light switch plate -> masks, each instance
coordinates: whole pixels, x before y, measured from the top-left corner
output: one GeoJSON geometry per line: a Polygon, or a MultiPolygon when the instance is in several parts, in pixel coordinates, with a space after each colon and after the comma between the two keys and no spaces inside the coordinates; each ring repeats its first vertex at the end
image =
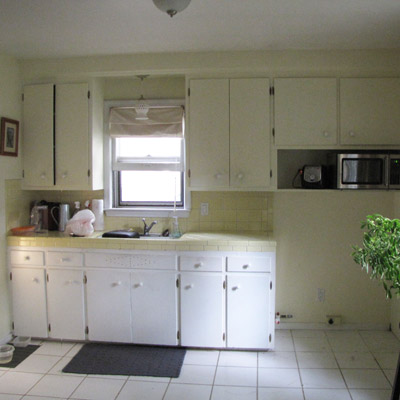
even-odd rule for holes
{"type": "Polygon", "coordinates": [[[202,216],[207,216],[209,214],[209,210],[208,208],[209,204],[207,203],[201,203],[200,208],[201,217],[202,216]]]}

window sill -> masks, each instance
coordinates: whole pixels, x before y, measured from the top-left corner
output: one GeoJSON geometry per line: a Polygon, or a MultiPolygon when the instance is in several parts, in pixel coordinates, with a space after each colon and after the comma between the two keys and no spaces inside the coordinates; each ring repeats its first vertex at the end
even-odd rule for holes
{"type": "Polygon", "coordinates": [[[105,210],[106,216],[117,217],[161,217],[170,218],[174,216],[174,215],[183,218],[188,218],[191,210],[185,209],[184,210],[180,209],[175,211],[172,209],[164,209],[166,210],[158,209],[159,210],[142,208],[141,209],[135,208],[123,208],[125,209],[117,208],[111,208],[105,210]]]}

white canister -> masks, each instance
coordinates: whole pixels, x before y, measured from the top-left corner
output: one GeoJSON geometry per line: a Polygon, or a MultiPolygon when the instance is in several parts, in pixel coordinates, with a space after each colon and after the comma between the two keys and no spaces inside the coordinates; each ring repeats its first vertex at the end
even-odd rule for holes
{"type": "Polygon", "coordinates": [[[93,199],[92,202],[92,212],[94,213],[95,217],[95,221],[93,225],[95,231],[103,231],[104,229],[104,204],[103,199],[93,199]]]}

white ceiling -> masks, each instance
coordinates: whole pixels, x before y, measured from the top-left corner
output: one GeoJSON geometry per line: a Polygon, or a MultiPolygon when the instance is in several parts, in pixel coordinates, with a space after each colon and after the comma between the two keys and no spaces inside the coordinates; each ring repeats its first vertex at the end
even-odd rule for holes
{"type": "Polygon", "coordinates": [[[193,0],[186,10],[172,18],[158,10],[150,0],[0,0],[0,52],[10,54],[20,58],[57,57],[138,53],[147,52],[214,51],[297,49],[365,49],[400,48],[400,0],[193,0]]]}

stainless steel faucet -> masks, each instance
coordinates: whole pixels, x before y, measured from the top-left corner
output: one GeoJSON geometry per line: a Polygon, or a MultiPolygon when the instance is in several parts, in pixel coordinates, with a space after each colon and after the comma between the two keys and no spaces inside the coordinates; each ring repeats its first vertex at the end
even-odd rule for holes
{"type": "Polygon", "coordinates": [[[152,227],[156,224],[157,224],[157,221],[153,221],[149,226],[146,224],[146,222],[145,218],[142,218],[142,220],[144,224],[144,231],[143,235],[146,236],[148,236],[152,227]]]}

